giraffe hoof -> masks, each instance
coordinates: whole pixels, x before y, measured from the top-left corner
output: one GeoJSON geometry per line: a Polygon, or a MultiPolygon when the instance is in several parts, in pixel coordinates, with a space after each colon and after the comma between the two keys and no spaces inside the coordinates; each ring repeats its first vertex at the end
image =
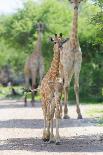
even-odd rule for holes
{"type": "Polygon", "coordinates": [[[31,101],[32,107],[36,106],[34,105],[34,101],[31,101]]]}
{"type": "Polygon", "coordinates": [[[50,140],[49,143],[55,143],[55,141],[54,140],[50,140]]]}
{"type": "Polygon", "coordinates": [[[82,115],[78,115],[78,118],[76,119],[83,119],[82,115]]]}
{"type": "Polygon", "coordinates": [[[47,143],[49,140],[50,139],[46,139],[47,143]]]}
{"type": "Polygon", "coordinates": [[[71,118],[67,115],[64,115],[63,119],[69,119],[71,118]]]}
{"type": "Polygon", "coordinates": [[[41,140],[45,141],[43,142],[46,142],[46,138],[45,138],[41,140]]]}
{"type": "Polygon", "coordinates": [[[46,138],[43,139],[44,142],[48,142],[50,140],[46,138]]]}
{"type": "Polygon", "coordinates": [[[54,143],[57,145],[58,145],[62,144],[59,142],[54,143]]]}

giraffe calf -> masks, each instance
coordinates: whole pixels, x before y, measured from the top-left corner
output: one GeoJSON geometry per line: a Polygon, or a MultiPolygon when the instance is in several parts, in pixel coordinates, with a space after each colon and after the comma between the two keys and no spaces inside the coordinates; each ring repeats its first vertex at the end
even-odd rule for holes
{"type": "Polygon", "coordinates": [[[59,143],[59,137],[58,130],[59,126],[60,112],[60,102],[61,94],[60,92],[61,88],[61,84],[59,84],[58,75],[59,77],[59,69],[60,57],[60,53],[62,49],[62,35],[59,36],[58,37],[56,33],[54,39],[52,38],[51,37],[51,41],[53,41],[54,45],[53,49],[54,53],[52,63],[51,61],[51,65],[48,71],[44,77],[41,83],[40,90],[40,94],[42,103],[42,107],[44,119],[44,123],[43,138],[44,141],[54,141],[53,128],[53,120],[55,114],[56,120],[57,131],[56,134],[56,143],[59,143]],[[51,128],[51,133],[50,130],[50,126],[51,128]]]}

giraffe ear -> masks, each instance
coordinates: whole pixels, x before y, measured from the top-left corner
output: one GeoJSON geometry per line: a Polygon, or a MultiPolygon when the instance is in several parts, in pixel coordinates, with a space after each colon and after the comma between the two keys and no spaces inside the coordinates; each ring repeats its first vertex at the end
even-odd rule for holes
{"type": "Polygon", "coordinates": [[[55,40],[51,37],[50,40],[52,42],[55,40]]]}
{"type": "Polygon", "coordinates": [[[62,33],[59,34],[61,38],[63,35],[62,33]]]}
{"type": "Polygon", "coordinates": [[[65,38],[67,39],[62,40],[62,44],[66,43],[69,39],[70,38],[65,38]]]}
{"type": "Polygon", "coordinates": [[[57,34],[55,34],[55,37],[57,37],[57,34]]]}
{"type": "Polygon", "coordinates": [[[67,0],[72,3],[73,3],[73,0],[67,0]]]}
{"type": "Polygon", "coordinates": [[[79,0],[79,3],[82,1],[84,0],[79,0]]]}

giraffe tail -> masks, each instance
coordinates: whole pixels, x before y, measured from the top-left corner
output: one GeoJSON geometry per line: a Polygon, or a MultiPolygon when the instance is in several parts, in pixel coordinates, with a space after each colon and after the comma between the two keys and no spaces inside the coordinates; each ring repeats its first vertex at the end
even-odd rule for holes
{"type": "Polygon", "coordinates": [[[39,86],[35,89],[30,89],[31,92],[35,92],[40,91],[40,86],[39,86]]]}
{"type": "Polygon", "coordinates": [[[28,88],[30,89],[23,88],[23,92],[29,93],[32,92],[36,92],[40,90],[40,86],[37,87],[39,88],[34,89],[32,89],[28,88]]]}

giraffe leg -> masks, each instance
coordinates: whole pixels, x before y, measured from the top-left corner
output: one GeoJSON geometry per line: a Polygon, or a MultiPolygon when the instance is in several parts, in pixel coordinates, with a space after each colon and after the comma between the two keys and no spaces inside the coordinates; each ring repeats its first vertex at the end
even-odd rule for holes
{"type": "MultiPolygon", "coordinates": [[[[34,106],[35,100],[35,96],[36,92],[34,91],[32,92],[31,93],[31,102],[33,108],[34,106]]],[[[35,89],[36,87],[33,83],[32,85],[32,89],[35,89]]]]}
{"type": "Polygon", "coordinates": [[[68,72],[64,72],[64,117],[62,118],[67,119],[71,118],[68,116],[68,95],[70,86],[70,82],[73,74],[73,72],[69,71],[69,75],[68,77],[68,72]]]}
{"type": "Polygon", "coordinates": [[[78,115],[78,119],[82,119],[82,116],[79,105],[79,73],[75,73],[75,78],[74,85],[74,89],[76,97],[76,111],[78,115]]]}
{"type": "Polygon", "coordinates": [[[68,105],[67,107],[68,103],[68,73],[66,72],[64,72],[64,117],[62,118],[67,119],[69,119],[68,112],[68,105]]]}
{"type": "MultiPolygon", "coordinates": [[[[37,71],[36,70],[32,70],[32,89],[35,89],[36,87],[36,81],[37,71]]],[[[31,95],[31,102],[32,106],[34,106],[35,98],[35,92],[32,92],[31,95]]]]}
{"type": "Polygon", "coordinates": [[[24,99],[24,106],[27,107],[27,94],[26,92],[24,99]]]}
{"type": "Polygon", "coordinates": [[[47,128],[46,137],[46,141],[49,141],[50,139],[50,120],[47,119],[47,128]]]}
{"type": "MultiPolygon", "coordinates": [[[[63,71],[63,66],[61,65],[61,63],[59,64],[59,75],[62,81],[63,82],[64,79],[64,71],[63,71]]],[[[62,117],[62,103],[60,103],[61,106],[60,105],[61,117],[62,117]]],[[[62,90],[62,93],[63,93],[63,90],[62,90]]],[[[62,88],[63,89],[63,88],[62,88]]],[[[62,95],[61,95],[62,96],[62,95]]]]}
{"type": "Polygon", "coordinates": [[[62,118],[67,119],[71,118],[68,116],[68,95],[70,86],[70,82],[72,78],[73,74],[73,69],[72,69],[68,72],[64,72],[64,117],[62,118]],[[69,72],[69,77],[68,75],[69,72]]]}
{"type": "Polygon", "coordinates": [[[62,118],[62,103],[60,101],[60,118],[62,118]]]}
{"type": "Polygon", "coordinates": [[[49,141],[50,137],[50,105],[48,105],[46,109],[44,106],[43,110],[44,118],[44,124],[43,137],[43,138],[44,143],[45,141],[49,141]]]}
{"type": "Polygon", "coordinates": [[[53,132],[53,118],[52,118],[50,123],[51,127],[50,137],[50,141],[48,142],[53,143],[55,142],[55,138],[53,132]]]}
{"type": "Polygon", "coordinates": [[[41,57],[40,61],[39,72],[40,81],[39,83],[40,85],[43,78],[45,70],[44,67],[44,61],[42,57],[41,57]]]}
{"type": "Polygon", "coordinates": [[[35,97],[35,92],[31,92],[31,101],[32,107],[34,107],[35,97]]]}
{"type": "Polygon", "coordinates": [[[59,128],[59,124],[60,120],[59,118],[56,118],[56,138],[55,136],[56,140],[56,145],[59,145],[60,143],[59,128]]]}
{"type": "Polygon", "coordinates": [[[44,142],[49,141],[49,139],[48,136],[49,138],[47,128],[49,124],[48,125],[47,116],[47,108],[46,107],[42,107],[43,110],[44,122],[43,137],[42,138],[44,142]]]}
{"type": "Polygon", "coordinates": [[[56,136],[55,137],[56,141],[56,145],[59,145],[60,143],[59,129],[60,115],[60,111],[58,110],[60,110],[58,106],[57,104],[55,113],[56,119],[56,136]]]}
{"type": "Polygon", "coordinates": [[[53,132],[53,121],[55,110],[55,106],[54,97],[51,103],[50,114],[51,121],[50,122],[51,128],[50,139],[50,143],[53,143],[55,140],[53,132]]]}
{"type": "Polygon", "coordinates": [[[67,87],[65,88],[64,89],[64,117],[62,118],[66,119],[69,119],[70,117],[68,115],[68,87],[67,87]]]}
{"type": "MultiPolygon", "coordinates": [[[[25,86],[27,90],[29,87],[29,76],[25,75],[25,86]]],[[[27,104],[27,94],[26,92],[24,99],[24,105],[26,108],[27,104]]]]}
{"type": "Polygon", "coordinates": [[[57,100],[56,103],[55,118],[56,116],[56,136],[55,137],[56,141],[56,145],[59,145],[60,143],[60,139],[59,130],[59,126],[61,115],[60,117],[61,111],[60,102],[57,102],[60,100],[57,100]]]}
{"type": "Polygon", "coordinates": [[[46,114],[44,114],[44,126],[43,133],[43,137],[42,138],[44,142],[48,141],[46,139],[47,136],[46,135],[46,114]]]}
{"type": "Polygon", "coordinates": [[[46,138],[48,142],[50,139],[50,125],[51,117],[50,108],[51,110],[50,102],[48,102],[47,109],[47,129],[46,138]]]}

